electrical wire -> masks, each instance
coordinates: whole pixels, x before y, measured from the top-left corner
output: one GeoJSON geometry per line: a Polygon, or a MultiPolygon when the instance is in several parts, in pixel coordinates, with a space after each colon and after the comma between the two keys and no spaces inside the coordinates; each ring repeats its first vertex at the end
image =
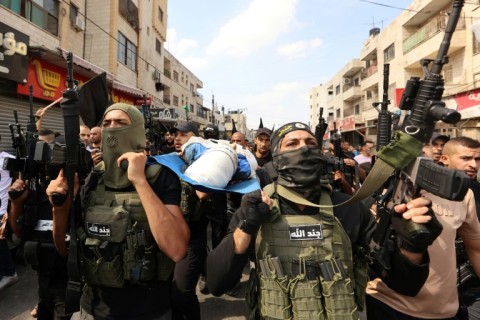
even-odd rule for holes
{"type": "MultiPolygon", "coordinates": [[[[189,88],[185,86],[181,83],[177,81],[166,75],[165,74],[162,70],[158,70],[157,67],[152,64],[141,56],[140,55],[137,49],[137,52],[134,51],[130,49],[125,45],[125,49],[130,52],[135,54],[136,57],[140,60],[144,62],[155,69],[155,70],[159,71],[161,75],[170,79],[174,81],[181,87],[187,91],[191,93],[190,88],[189,88]]],[[[115,41],[119,44],[121,44],[121,42],[116,37],[111,34],[106,30],[100,26],[95,22],[88,17],[87,17],[85,13],[83,13],[78,10],[77,13],[83,17],[104,33],[115,41]]],[[[69,6],[72,4],[64,0],[60,1],[69,6]]],[[[124,38],[128,39],[125,35],[124,38]]],[[[135,48],[137,48],[138,49],[136,45],[135,48]]]]}

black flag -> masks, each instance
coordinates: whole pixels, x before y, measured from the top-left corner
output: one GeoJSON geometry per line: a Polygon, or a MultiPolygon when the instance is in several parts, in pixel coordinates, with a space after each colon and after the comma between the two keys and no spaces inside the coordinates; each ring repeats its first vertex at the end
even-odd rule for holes
{"type": "Polygon", "coordinates": [[[237,132],[237,129],[236,128],[234,119],[231,119],[232,123],[232,133],[231,131],[232,135],[237,132]]]}
{"type": "Polygon", "coordinates": [[[260,118],[260,123],[258,129],[259,127],[259,129],[264,127],[263,124],[262,118],[260,118]]]}
{"type": "Polygon", "coordinates": [[[108,90],[105,71],[97,76],[84,83],[80,89],[78,90],[79,108],[80,115],[85,125],[91,128],[99,125],[105,111],[109,104],[108,90]]]}

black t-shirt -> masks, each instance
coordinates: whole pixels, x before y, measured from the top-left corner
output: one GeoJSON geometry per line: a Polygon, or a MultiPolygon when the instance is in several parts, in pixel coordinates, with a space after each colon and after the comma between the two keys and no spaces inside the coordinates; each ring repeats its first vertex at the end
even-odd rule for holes
{"type": "Polygon", "coordinates": [[[159,149],[161,155],[162,154],[166,154],[171,153],[176,151],[175,147],[174,146],[170,147],[168,145],[164,144],[165,145],[161,145],[159,149]]]}
{"type": "Polygon", "coordinates": [[[267,156],[265,157],[260,158],[255,155],[255,157],[257,161],[259,167],[263,167],[267,162],[272,161],[272,156],[270,152],[269,152],[267,156]]]}
{"type": "MultiPolygon", "coordinates": [[[[151,319],[159,316],[166,312],[170,307],[170,289],[171,285],[169,281],[165,282],[157,281],[146,285],[148,284],[135,285],[127,283],[125,287],[120,289],[105,287],[92,287],[88,286],[84,291],[81,300],[81,306],[96,319],[151,319]]],[[[164,166],[153,186],[154,191],[164,204],[173,205],[180,205],[181,190],[178,176],[169,169],[164,166]]]]}

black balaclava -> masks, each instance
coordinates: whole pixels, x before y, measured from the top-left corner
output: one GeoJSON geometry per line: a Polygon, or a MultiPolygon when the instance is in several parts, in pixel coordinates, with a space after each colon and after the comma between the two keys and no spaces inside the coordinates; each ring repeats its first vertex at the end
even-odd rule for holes
{"type": "Polygon", "coordinates": [[[324,165],[325,160],[320,146],[305,146],[298,149],[285,151],[280,152],[280,146],[285,135],[293,131],[300,130],[306,131],[314,137],[314,135],[306,124],[294,122],[285,125],[276,130],[272,135],[271,140],[272,163],[278,174],[277,183],[286,187],[293,188],[309,197],[316,195],[320,192],[320,180],[324,165]]]}
{"type": "Polygon", "coordinates": [[[102,139],[101,143],[103,160],[105,165],[104,184],[108,187],[118,189],[126,188],[131,184],[127,175],[127,171],[121,168],[117,164],[117,159],[123,154],[127,152],[143,152],[145,147],[145,138],[144,119],[142,113],[134,106],[123,103],[115,103],[105,110],[104,117],[109,111],[116,110],[120,110],[126,112],[132,122],[130,125],[113,128],[102,128],[102,139]]]}

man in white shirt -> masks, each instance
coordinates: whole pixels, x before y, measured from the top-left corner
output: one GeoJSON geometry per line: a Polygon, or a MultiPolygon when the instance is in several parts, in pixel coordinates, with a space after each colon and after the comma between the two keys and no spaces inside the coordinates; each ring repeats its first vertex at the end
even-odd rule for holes
{"type": "Polygon", "coordinates": [[[373,141],[369,140],[365,140],[361,147],[361,149],[360,154],[354,157],[354,159],[359,165],[363,163],[370,163],[371,161],[372,153],[372,149],[374,145],[373,141]]]}
{"type": "Polygon", "coordinates": [[[0,291],[18,281],[18,276],[15,270],[15,266],[12,257],[11,253],[8,247],[7,242],[4,237],[5,226],[7,222],[8,215],[7,214],[7,210],[9,198],[8,193],[12,180],[10,176],[10,172],[6,170],[3,170],[3,165],[5,158],[14,158],[14,156],[6,152],[2,151],[0,154],[0,277],[0,291]]]}

